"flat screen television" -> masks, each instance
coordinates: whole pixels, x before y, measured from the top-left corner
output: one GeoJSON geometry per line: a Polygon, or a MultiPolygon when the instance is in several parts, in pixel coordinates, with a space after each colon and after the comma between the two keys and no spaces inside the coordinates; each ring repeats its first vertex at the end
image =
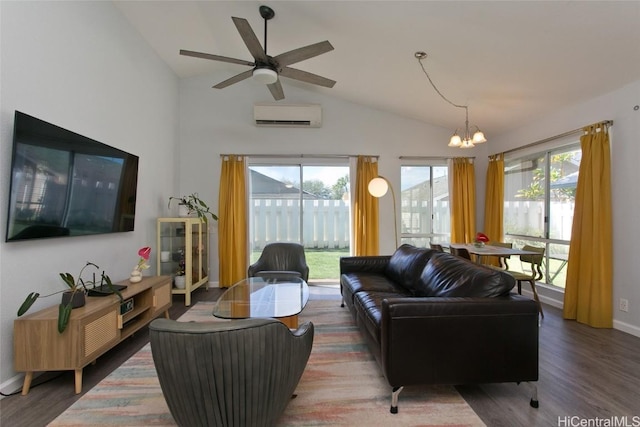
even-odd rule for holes
{"type": "Polygon", "coordinates": [[[134,231],[138,165],[139,157],[23,113],[16,110],[15,115],[6,237],[6,242],[32,239],[134,231]]]}

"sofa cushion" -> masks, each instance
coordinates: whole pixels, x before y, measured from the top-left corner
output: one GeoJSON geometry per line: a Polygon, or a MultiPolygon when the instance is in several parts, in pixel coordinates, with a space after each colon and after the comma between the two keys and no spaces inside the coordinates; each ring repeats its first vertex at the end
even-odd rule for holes
{"type": "Polygon", "coordinates": [[[382,316],[382,301],[387,298],[410,297],[408,291],[404,294],[391,292],[369,291],[362,291],[354,295],[354,306],[358,314],[357,319],[361,324],[375,340],[380,345],[381,318],[382,316]]]}
{"type": "Polygon", "coordinates": [[[352,294],[362,291],[372,291],[395,292],[403,288],[385,276],[379,274],[365,273],[347,273],[341,275],[341,284],[344,288],[348,288],[352,294]]]}
{"type": "Polygon", "coordinates": [[[515,279],[510,274],[485,267],[447,253],[435,253],[428,261],[416,285],[415,295],[429,297],[494,297],[507,295],[515,285],[515,279]]]}
{"type": "Polygon", "coordinates": [[[424,248],[418,248],[408,244],[404,244],[397,248],[391,257],[385,271],[385,275],[394,282],[401,285],[413,294],[415,294],[417,285],[420,279],[420,276],[428,261],[436,251],[424,248]]]}

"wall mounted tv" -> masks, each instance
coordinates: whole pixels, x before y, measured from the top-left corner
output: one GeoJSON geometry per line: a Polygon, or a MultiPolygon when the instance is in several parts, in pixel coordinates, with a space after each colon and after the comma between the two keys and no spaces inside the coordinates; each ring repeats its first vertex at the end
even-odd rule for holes
{"type": "Polygon", "coordinates": [[[20,112],[15,113],[6,242],[30,239],[132,231],[134,227],[138,165],[139,158],[133,155],[20,112]]]}

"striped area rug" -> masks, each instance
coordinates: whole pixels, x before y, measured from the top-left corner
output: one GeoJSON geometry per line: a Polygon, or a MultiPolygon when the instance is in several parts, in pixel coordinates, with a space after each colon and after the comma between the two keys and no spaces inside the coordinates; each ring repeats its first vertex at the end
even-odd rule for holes
{"type": "MultiPolygon", "coordinates": [[[[406,386],[399,398],[399,414],[389,414],[391,392],[375,361],[369,352],[347,309],[339,306],[340,302],[335,300],[315,300],[309,302],[301,316],[301,321],[313,321],[315,328],[314,345],[308,364],[296,391],[297,397],[291,401],[277,426],[483,426],[485,425],[452,386],[406,386]]],[[[49,426],[176,426],[165,402],[157,378],[148,344],[86,394],[52,422],[49,426]]],[[[181,317],[179,321],[216,321],[211,315],[212,303],[198,303],[181,317]]]]}

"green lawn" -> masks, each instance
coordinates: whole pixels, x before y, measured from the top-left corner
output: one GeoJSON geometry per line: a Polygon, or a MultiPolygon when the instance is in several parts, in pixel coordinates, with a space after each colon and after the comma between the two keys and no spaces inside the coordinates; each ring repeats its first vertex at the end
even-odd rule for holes
{"type": "MultiPolygon", "coordinates": [[[[349,256],[349,249],[343,249],[339,250],[331,249],[305,249],[306,260],[310,270],[309,279],[339,279],[339,258],[345,256],[349,256]]],[[[260,251],[251,253],[251,261],[252,263],[256,261],[260,255],[260,251]]]]}

